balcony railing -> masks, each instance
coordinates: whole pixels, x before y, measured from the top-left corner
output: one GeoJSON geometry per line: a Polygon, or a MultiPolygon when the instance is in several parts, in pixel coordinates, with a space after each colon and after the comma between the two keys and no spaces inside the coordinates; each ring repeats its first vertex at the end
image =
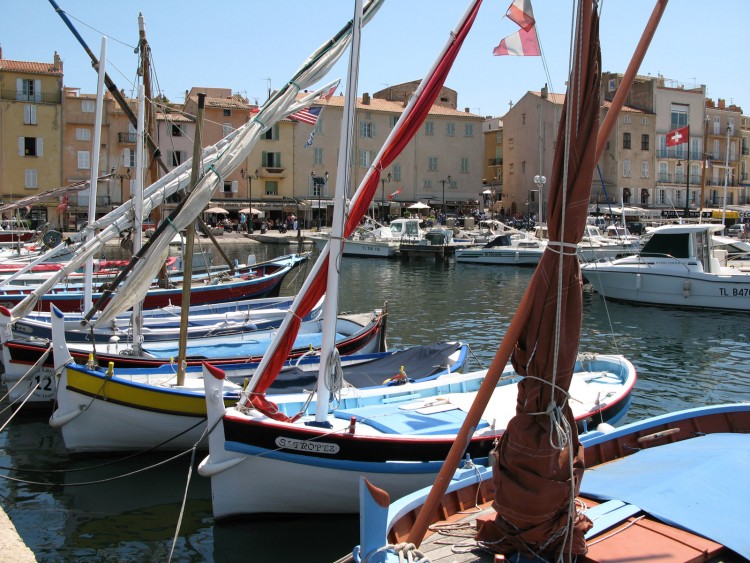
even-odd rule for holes
{"type": "Polygon", "coordinates": [[[691,151],[689,155],[687,149],[683,148],[679,151],[677,147],[669,147],[667,148],[657,149],[656,154],[657,158],[688,159],[697,161],[701,161],[703,158],[703,154],[699,151],[691,151]]]}
{"type": "Polygon", "coordinates": [[[495,166],[502,165],[503,163],[503,159],[501,158],[490,158],[492,159],[488,159],[488,165],[491,166],[495,166]]]}
{"type": "Polygon", "coordinates": [[[137,133],[118,133],[118,139],[119,143],[126,144],[135,144],[137,140],[137,133]]]}
{"type": "Polygon", "coordinates": [[[0,98],[6,100],[22,102],[57,104],[61,103],[61,92],[42,92],[39,97],[39,100],[34,99],[34,96],[25,96],[19,93],[15,90],[0,90],[0,98]]]}

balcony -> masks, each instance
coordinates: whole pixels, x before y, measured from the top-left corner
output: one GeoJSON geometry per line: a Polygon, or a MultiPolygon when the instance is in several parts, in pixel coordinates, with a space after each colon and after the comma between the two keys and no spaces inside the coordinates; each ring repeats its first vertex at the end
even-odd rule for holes
{"type": "Polygon", "coordinates": [[[32,103],[61,104],[61,92],[56,92],[49,93],[47,92],[42,92],[39,97],[39,101],[32,99],[28,99],[29,97],[19,93],[14,89],[12,90],[4,90],[0,91],[0,98],[9,101],[16,101],[24,103],[34,102],[32,103]]]}
{"type": "Polygon", "coordinates": [[[503,159],[501,158],[490,158],[492,159],[488,159],[488,165],[491,166],[499,166],[503,164],[503,159]]]}
{"type": "Polygon", "coordinates": [[[137,140],[137,133],[118,133],[118,142],[121,144],[135,144],[137,140]]]}
{"type": "Polygon", "coordinates": [[[684,148],[680,149],[677,147],[669,147],[667,148],[657,149],[656,154],[657,158],[664,158],[679,159],[683,160],[688,159],[696,161],[701,161],[704,155],[699,151],[691,151],[689,155],[687,149],[684,148]]]}

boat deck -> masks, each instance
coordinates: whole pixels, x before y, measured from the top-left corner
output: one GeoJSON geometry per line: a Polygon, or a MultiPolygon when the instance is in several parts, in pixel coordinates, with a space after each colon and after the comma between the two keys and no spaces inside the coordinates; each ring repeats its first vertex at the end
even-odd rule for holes
{"type": "MultiPolygon", "coordinates": [[[[733,563],[746,560],[732,553],[727,553],[722,545],[697,535],[668,526],[639,513],[617,520],[614,524],[606,522],[605,515],[591,516],[600,532],[587,540],[589,550],[587,555],[578,560],[582,562],[600,563],[620,561],[705,561],[733,563]],[[608,541],[599,543],[604,536],[608,541]]],[[[474,540],[478,520],[491,519],[495,516],[490,501],[477,506],[467,508],[453,517],[432,524],[418,550],[433,563],[464,562],[491,563],[496,561],[495,554],[481,546],[474,540]]],[[[586,500],[587,508],[593,512],[598,503],[586,500]]],[[[407,541],[406,537],[399,536],[396,543],[407,541]]]]}

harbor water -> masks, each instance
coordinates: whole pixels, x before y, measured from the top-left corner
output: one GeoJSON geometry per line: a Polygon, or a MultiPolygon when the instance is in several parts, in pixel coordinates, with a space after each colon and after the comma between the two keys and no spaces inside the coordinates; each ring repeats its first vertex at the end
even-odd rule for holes
{"type": "MultiPolygon", "coordinates": [[[[178,561],[182,562],[287,561],[334,561],[358,543],[358,519],[353,516],[273,516],[226,523],[215,523],[211,514],[210,482],[191,471],[205,453],[177,455],[153,454],[128,457],[68,457],[60,437],[47,423],[48,414],[37,417],[17,417],[0,434],[0,500],[21,536],[40,561],[178,561]]],[[[655,308],[603,301],[599,295],[586,290],[580,352],[623,354],[636,365],[638,376],[628,420],[706,404],[750,400],[750,320],[746,314],[655,308]]],[[[489,366],[533,273],[532,269],[467,265],[448,262],[345,258],[341,265],[339,312],[362,312],[379,307],[388,306],[387,340],[391,349],[441,340],[463,340],[471,345],[475,368],[489,366]]],[[[248,254],[255,254],[258,261],[297,249],[293,247],[249,243],[226,251],[244,263],[248,254]]],[[[281,294],[296,294],[307,271],[304,266],[288,276],[281,294]]]]}

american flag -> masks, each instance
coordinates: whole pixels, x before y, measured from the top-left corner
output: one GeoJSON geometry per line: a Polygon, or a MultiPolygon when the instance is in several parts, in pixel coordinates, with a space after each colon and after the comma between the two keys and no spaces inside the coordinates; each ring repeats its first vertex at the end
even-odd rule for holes
{"type": "Polygon", "coordinates": [[[323,107],[321,106],[313,106],[299,111],[289,116],[291,118],[301,122],[313,125],[317,122],[318,118],[322,111],[323,107]]]}

